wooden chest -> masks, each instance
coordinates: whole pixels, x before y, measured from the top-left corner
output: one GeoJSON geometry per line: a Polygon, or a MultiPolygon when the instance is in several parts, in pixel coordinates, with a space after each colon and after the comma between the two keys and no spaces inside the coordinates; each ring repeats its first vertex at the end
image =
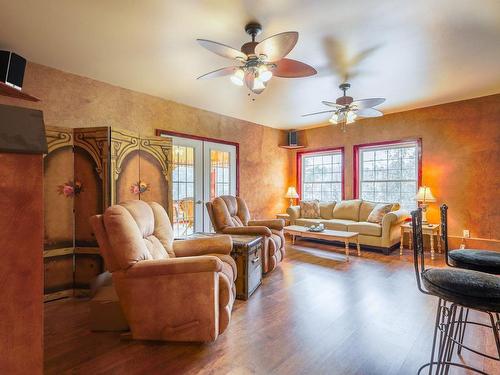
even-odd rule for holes
{"type": "MultiPolygon", "coordinates": [[[[232,258],[235,260],[237,267],[237,277],[235,282],[237,299],[246,300],[252,295],[262,282],[262,264],[263,240],[261,236],[241,235],[231,235],[233,246],[231,253],[232,258]]],[[[200,237],[217,235],[213,233],[195,233],[186,238],[189,239],[200,237]]]]}
{"type": "Polygon", "coordinates": [[[231,255],[236,262],[238,275],[235,283],[236,287],[236,298],[238,299],[247,300],[254,292],[258,288],[262,281],[262,248],[263,244],[262,237],[254,236],[232,235],[233,247],[231,255]]]}

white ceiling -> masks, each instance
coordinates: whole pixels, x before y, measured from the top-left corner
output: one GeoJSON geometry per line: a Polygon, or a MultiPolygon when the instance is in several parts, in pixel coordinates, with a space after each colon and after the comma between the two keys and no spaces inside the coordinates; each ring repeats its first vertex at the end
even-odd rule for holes
{"type": "Polygon", "coordinates": [[[329,115],[302,118],[301,114],[324,110],[320,100],[334,100],[340,93],[337,87],[346,71],[353,88],[348,92],[356,98],[383,97],[388,99],[380,108],[387,113],[496,93],[500,92],[500,0],[308,0],[179,0],[175,1],[157,0],[0,0],[0,48],[13,50],[34,62],[207,110],[278,128],[299,128],[325,122],[329,115]],[[273,78],[263,95],[249,97],[246,89],[235,86],[225,77],[202,81],[194,79],[199,75],[228,65],[232,62],[211,53],[196,44],[195,38],[206,38],[238,48],[249,39],[244,30],[244,24],[254,19],[263,24],[264,31],[258,40],[276,33],[295,30],[300,33],[299,41],[289,57],[304,61],[319,70],[318,76],[296,79],[273,78]]]}

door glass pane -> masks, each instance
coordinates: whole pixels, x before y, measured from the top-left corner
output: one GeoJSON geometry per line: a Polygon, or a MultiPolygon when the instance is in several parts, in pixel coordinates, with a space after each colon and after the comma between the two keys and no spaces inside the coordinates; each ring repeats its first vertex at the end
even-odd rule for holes
{"type": "Polygon", "coordinates": [[[229,152],[222,151],[216,150],[210,150],[210,200],[218,196],[230,194],[230,157],[229,152]]]}
{"type": "Polygon", "coordinates": [[[172,182],[173,190],[173,205],[174,209],[173,226],[175,238],[193,234],[194,230],[194,222],[195,218],[194,209],[194,187],[195,183],[194,178],[194,148],[185,146],[173,145],[173,178],[172,182]]]}

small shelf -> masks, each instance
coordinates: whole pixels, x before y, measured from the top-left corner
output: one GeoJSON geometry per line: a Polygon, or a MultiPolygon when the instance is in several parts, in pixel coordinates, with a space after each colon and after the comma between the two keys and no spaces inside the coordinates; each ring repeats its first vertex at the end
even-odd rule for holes
{"type": "Polygon", "coordinates": [[[41,100],[37,98],[26,93],[21,90],[18,90],[0,81],[0,95],[5,96],[36,102],[40,101],[41,100]]]}
{"type": "Polygon", "coordinates": [[[280,148],[289,149],[298,149],[305,148],[305,146],[303,145],[279,145],[280,148]]]}

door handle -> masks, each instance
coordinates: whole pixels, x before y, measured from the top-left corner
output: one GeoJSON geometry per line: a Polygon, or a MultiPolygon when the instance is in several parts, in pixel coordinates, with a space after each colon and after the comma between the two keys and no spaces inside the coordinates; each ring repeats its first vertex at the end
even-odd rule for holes
{"type": "Polygon", "coordinates": [[[195,204],[200,204],[205,203],[203,201],[199,200],[195,202],[197,203],[195,204]]]}

